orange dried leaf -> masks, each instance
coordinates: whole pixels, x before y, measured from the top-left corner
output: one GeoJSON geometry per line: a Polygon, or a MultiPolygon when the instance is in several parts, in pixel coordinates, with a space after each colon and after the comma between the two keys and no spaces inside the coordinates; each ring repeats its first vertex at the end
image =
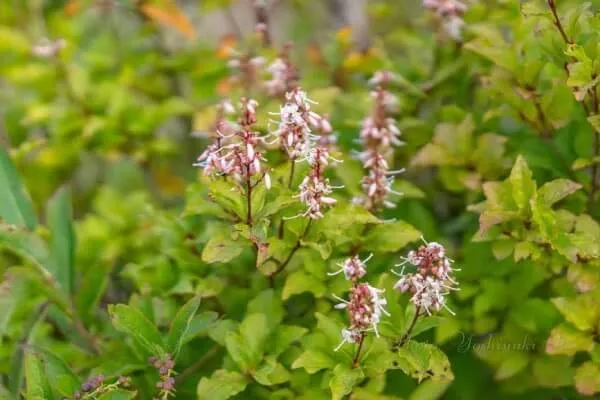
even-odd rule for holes
{"type": "Polygon", "coordinates": [[[170,1],[163,1],[161,5],[151,4],[147,3],[140,6],[140,10],[146,17],[155,22],[170,26],[178,30],[183,35],[189,39],[193,39],[195,36],[195,28],[182,11],[170,1]]]}
{"type": "Polygon", "coordinates": [[[227,34],[221,38],[217,51],[216,55],[218,59],[224,60],[230,58],[233,51],[237,43],[237,39],[235,35],[231,34],[227,34]]]}
{"type": "Polygon", "coordinates": [[[315,65],[321,65],[325,63],[325,62],[321,49],[318,44],[317,44],[313,42],[309,44],[306,51],[307,53],[307,57],[310,62],[315,65]]]}
{"type": "Polygon", "coordinates": [[[350,46],[352,42],[352,35],[353,31],[351,26],[345,26],[338,30],[335,35],[336,36],[336,40],[343,46],[350,46]]]}
{"type": "Polygon", "coordinates": [[[72,16],[79,12],[81,8],[81,5],[79,0],[71,0],[65,5],[64,9],[65,13],[69,16],[72,16]]]}
{"type": "Polygon", "coordinates": [[[220,80],[217,85],[217,92],[222,96],[226,96],[230,94],[232,89],[231,80],[227,78],[223,78],[225,79],[220,80]]]}

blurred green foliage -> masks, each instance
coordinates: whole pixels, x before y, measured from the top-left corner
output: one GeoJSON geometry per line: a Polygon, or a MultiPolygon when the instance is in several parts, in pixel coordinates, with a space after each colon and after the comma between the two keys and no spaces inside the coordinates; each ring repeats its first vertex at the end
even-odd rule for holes
{"type": "Polygon", "coordinates": [[[275,187],[254,192],[255,226],[243,222],[246,206],[231,181],[204,177],[191,165],[206,146],[220,99],[252,96],[260,102],[257,127],[263,134],[272,130],[269,113],[278,111],[282,98],[267,95],[260,83],[267,74],[262,69],[253,77],[227,67],[233,56],[262,57],[269,63],[283,50],[281,45],[265,46],[260,34],[223,38],[218,44],[207,41],[193,17],[231,6],[231,1],[204,1],[181,7],[174,0],[0,1],[0,273],[0,399],[71,399],[93,378],[103,374],[103,393],[88,390],[83,398],[116,399],[166,397],[155,384],[163,374],[147,358],[173,356],[177,399],[480,399],[588,399],[600,394],[600,237],[598,187],[600,160],[600,1],[506,0],[468,1],[461,38],[450,38],[438,14],[397,1],[369,1],[370,46],[362,50],[353,45],[353,29],[320,30],[324,9],[319,1],[281,1],[291,14],[287,35],[294,44],[289,56],[300,72],[299,82],[316,102],[315,111],[329,116],[338,139],[336,156],[345,159],[330,178],[341,185],[337,205],[308,231],[303,219],[289,220],[281,237],[275,230],[281,219],[301,209],[285,183],[290,167],[275,150],[269,153],[275,187]],[[408,169],[394,187],[405,193],[395,208],[376,214],[352,204],[364,172],[351,155],[361,124],[371,107],[367,79],[383,68],[397,76],[390,90],[399,98],[396,119],[405,145],[395,150],[393,162],[408,169]],[[421,235],[443,244],[459,268],[460,289],[450,299],[456,317],[445,313],[420,320],[409,329],[415,313],[406,296],[395,291],[389,270],[421,235]],[[334,309],[331,295],[349,289],[344,279],[327,275],[356,248],[374,255],[366,278],[385,291],[392,317],[382,320],[382,338],[368,336],[359,368],[352,368],[352,345],[335,352],[345,316],[334,309]],[[417,337],[395,353],[388,343],[408,329],[417,337]]]}

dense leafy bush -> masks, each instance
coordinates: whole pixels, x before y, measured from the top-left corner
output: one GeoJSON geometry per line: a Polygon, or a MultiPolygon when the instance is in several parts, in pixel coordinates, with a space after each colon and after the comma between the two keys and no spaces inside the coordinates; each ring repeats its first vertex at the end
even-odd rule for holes
{"type": "Polygon", "coordinates": [[[600,236],[598,191],[600,170],[600,18],[598,2],[539,0],[427,0],[416,2],[373,1],[366,8],[371,25],[370,46],[358,48],[355,28],[323,32],[323,1],[250,3],[255,31],[209,44],[193,21],[196,14],[231,7],[230,1],[203,1],[199,9],[180,8],[174,0],[36,1],[0,2],[0,68],[3,123],[0,127],[0,265],[0,399],[383,399],[579,399],[600,394],[600,236]],[[272,8],[289,7],[289,45],[272,33],[272,8]]]}

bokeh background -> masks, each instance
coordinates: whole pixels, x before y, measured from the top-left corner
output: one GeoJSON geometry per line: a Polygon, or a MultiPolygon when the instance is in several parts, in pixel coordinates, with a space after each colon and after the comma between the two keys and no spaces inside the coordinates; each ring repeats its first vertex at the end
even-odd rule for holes
{"type": "MultiPolygon", "coordinates": [[[[329,115],[343,153],[354,150],[360,125],[370,106],[367,80],[379,69],[392,70],[398,77],[393,90],[399,99],[397,118],[406,144],[395,151],[394,164],[408,169],[396,185],[406,194],[385,217],[403,219],[422,231],[425,237],[447,245],[460,268],[461,289],[451,301],[457,317],[440,319],[421,339],[440,345],[449,356],[455,381],[418,383],[397,370],[389,373],[385,393],[360,399],[571,399],[586,398],[574,388],[576,357],[546,354],[547,335],[563,318],[548,298],[577,292],[572,288],[582,277],[597,284],[597,264],[573,265],[574,275],[548,265],[567,264],[559,259],[516,260],[502,246],[471,241],[479,227],[478,214],[466,208],[483,200],[482,182],[505,179],[518,153],[525,156],[539,183],[569,175],[570,164],[592,151],[592,132],[581,109],[563,82],[554,101],[544,101],[544,110],[554,116],[554,145],[550,146],[531,121],[519,118],[520,107],[527,114],[530,109],[501,95],[512,91],[494,83],[496,67],[506,55],[487,51],[504,38],[523,59],[522,69],[533,68],[528,62],[548,56],[533,43],[546,40],[549,48],[560,42],[550,26],[522,22],[520,2],[511,0],[468,1],[463,38],[448,37],[436,18],[417,0],[271,0],[264,2],[216,0],[0,0],[0,145],[8,151],[43,222],[48,203],[62,186],[71,188],[78,246],[75,256],[81,277],[77,284],[81,294],[100,284],[105,290],[89,302],[99,309],[83,315],[83,322],[92,327],[106,324],[105,304],[124,302],[154,308],[156,324],[164,327],[187,294],[204,292],[207,311],[217,310],[222,301],[238,317],[255,285],[252,280],[239,295],[227,290],[228,284],[245,279],[243,271],[232,277],[198,263],[174,220],[186,206],[186,191],[199,177],[192,165],[205,146],[216,115],[215,106],[221,99],[251,95],[261,102],[259,129],[269,131],[269,113],[278,110],[281,99],[267,96],[257,83],[267,74],[262,68],[253,77],[232,67],[232,60],[261,56],[267,66],[290,43],[289,56],[299,70],[301,84],[318,103],[316,110],[329,115]],[[422,151],[436,133],[438,152],[422,151]]],[[[28,319],[40,305],[43,294],[23,281],[5,281],[0,292],[0,384],[11,391],[19,380],[19,346],[25,341],[48,349],[68,360],[79,371],[88,371],[94,363],[87,355],[74,349],[59,314],[33,327],[28,319]]],[[[288,312],[296,316],[322,303],[326,294],[307,291],[291,298],[288,312]]],[[[180,385],[177,398],[194,398],[197,381],[220,363],[216,360],[180,385]]],[[[104,369],[125,374],[138,368],[108,353],[104,369]]],[[[350,185],[360,179],[361,170],[349,163],[335,179],[350,185]]],[[[205,336],[197,339],[187,362],[204,354],[213,342],[205,336]]],[[[579,213],[587,204],[583,195],[566,200],[564,207],[579,213]]],[[[18,262],[9,252],[0,253],[0,273],[18,262]]],[[[373,260],[374,274],[385,271],[397,258],[373,260]]],[[[563,1],[560,9],[569,10],[582,6],[580,1],[563,1]]],[[[200,251],[207,239],[203,236],[191,246],[200,251]]],[[[241,398],[275,398],[258,392],[241,398]]],[[[531,12],[547,4],[531,1],[531,12]]],[[[49,231],[40,225],[37,233],[46,238],[49,231]]],[[[544,81],[548,88],[560,69],[544,81]]],[[[597,0],[588,9],[597,13],[597,0]]]]}

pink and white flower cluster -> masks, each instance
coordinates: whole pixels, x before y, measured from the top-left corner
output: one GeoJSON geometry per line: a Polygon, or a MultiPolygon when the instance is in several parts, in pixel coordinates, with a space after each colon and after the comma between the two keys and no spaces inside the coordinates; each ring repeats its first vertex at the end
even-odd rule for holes
{"type": "Polygon", "coordinates": [[[321,139],[328,135],[332,135],[333,129],[327,118],[323,117],[311,110],[311,104],[316,103],[309,99],[306,93],[299,87],[285,94],[286,102],[280,109],[280,113],[275,114],[280,116],[277,129],[273,134],[279,141],[281,146],[292,160],[300,158],[305,158],[310,152],[314,145],[322,144],[321,139]],[[313,135],[313,130],[321,135],[313,135]]]}
{"type": "Polygon", "coordinates": [[[383,290],[375,288],[367,283],[355,283],[351,289],[349,300],[339,299],[341,303],[334,306],[338,309],[346,309],[350,320],[349,327],[342,330],[342,341],[339,346],[335,349],[336,351],[346,343],[357,343],[366,332],[373,331],[379,337],[378,327],[382,314],[389,315],[385,309],[387,303],[386,299],[382,296],[383,290]]]}
{"type": "Polygon", "coordinates": [[[458,290],[458,283],[452,278],[455,270],[452,266],[452,260],[446,256],[444,247],[440,244],[435,242],[426,243],[423,239],[424,243],[416,250],[410,251],[399,266],[403,266],[402,270],[399,274],[394,271],[392,271],[401,277],[393,287],[402,292],[406,292],[412,294],[411,301],[417,308],[424,309],[428,316],[444,307],[451,313],[454,314],[446,305],[446,297],[451,290],[458,290]],[[403,273],[407,264],[416,267],[416,271],[409,273],[403,273]]]}
{"type": "Polygon", "coordinates": [[[440,20],[444,31],[453,39],[459,41],[461,40],[462,30],[464,23],[462,16],[467,9],[467,5],[459,0],[423,0],[423,6],[435,12],[435,14],[440,20]]]}
{"type": "Polygon", "coordinates": [[[66,45],[66,40],[62,39],[51,40],[47,38],[43,38],[31,48],[32,54],[38,57],[45,58],[53,58],[57,56],[66,45]]]}
{"type": "Polygon", "coordinates": [[[385,207],[391,208],[395,205],[387,199],[390,194],[402,195],[392,189],[393,176],[404,171],[400,170],[394,171],[390,170],[387,159],[393,154],[393,147],[403,144],[399,138],[401,133],[390,113],[394,111],[398,102],[396,97],[386,89],[389,82],[394,79],[394,75],[387,71],[378,71],[370,81],[371,84],[377,85],[376,89],[370,93],[375,102],[371,115],[364,120],[360,134],[360,140],[364,149],[358,156],[364,167],[368,172],[362,181],[363,196],[355,199],[356,203],[364,205],[366,208],[375,210],[385,207]]]}
{"type": "Polygon", "coordinates": [[[343,329],[341,333],[342,341],[335,351],[339,350],[345,343],[357,343],[361,341],[366,332],[373,331],[379,337],[378,327],[382,314],[389,315],[385,309],[387,301],[382,295],[383,291],[363,282],[358,281],[366,275],[366,263],[371,259],[372,254],[362,261],[357,254],[346,259],[342,264],[338,264],[342,269],[329,274],[330,276],[337,275],[343,272],[345,279],[352,282],[349,300],[345,300],[334,295],[334,297],[341,302],[334,307],[338,309],[346,309],[350,322],[349,326],[343,329]]]}
{"type": "MultiPolygon", "coordinates": [[[[200,156],[194,165],[204,168],[204,174],[209,175],[219,174],[232,176],[236,180],[249,183],[254,176],[261,174],[258,180],[264,180],[265,186],[270,189],[271,182],[268,171],[264,170],[262,164],[265,160],[259,148],[263,140],[253,128],[256,121],[256,109],[259,105],[255,100],[243,98],[240,105],[240,117],[237,126],[231,126],[222,121],[221,126],[227,126],[232,132],[224,135],[218,128],[216,141],[207,148],[200,156]]],[[[227,106],[227,111],[231,110],[227,106]]]]}
{"type": "Polygon", "coordinates": [[[345,260],[343,264],[338,264],[342,269],[327,275],[333,276],[343,272],[346,279],[348,280],[355,281],[361,278],[366,275],[366,263],[372,258],[372,254],[365,259],[361,260],[358,255],[353,256],[345,260]]]}
{"type": "Polygon", "coordinates": [[[282,96],[297,87],[298,73],[297,69],[290,59],[289,54],[291,47],[290,45],[286,45],[276,59],[267,67],[267,72],[272,76],[264,82],[264,86],[267,92],[270,96],[282,96]]]}
{"type": "Polygon", "coordinates": [[[335,160],[331,158],[327,149],[322,146],[318,146],[311,150],[306,157],[310,165],[310,169],[308,175],[304,178],[299,187],[300,192],[297,196],[307,207],[306,211],[298,216],[307,217],[311,219],[318,219],[323,217],[323,208],[335,204],[336,200],[330,196],[334,188],[330,184],[329,179],[324,176],[324,171],[330,160],[335,160]]]}
{"type": "Polygon", "coordinates": [[[231,83],[240,85],[247,91],[259,84],[265,63],[264,57],[260,56],[251,56],[250,54],[240,53],[234,50],[231,50],[231,57],[228,62],[228,65],[233,73],[229,79],[231,83]]]}

